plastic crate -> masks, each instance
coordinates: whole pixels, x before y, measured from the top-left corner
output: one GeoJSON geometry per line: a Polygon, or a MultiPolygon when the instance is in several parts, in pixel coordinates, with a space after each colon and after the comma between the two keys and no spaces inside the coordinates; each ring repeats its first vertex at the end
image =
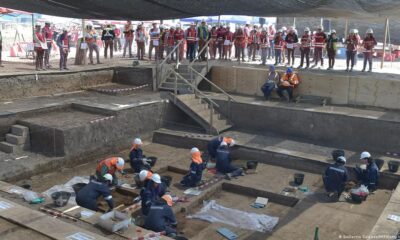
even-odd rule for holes
{"type": "Polygon", "coordinates": [[[125,214],[121,212],[114,210],[110,212],[102,215],[99,220],[98,225],[104,229],[110,232],[115,232],[128,227],[131,223],[131,217],[127,214],[125,214]]]}

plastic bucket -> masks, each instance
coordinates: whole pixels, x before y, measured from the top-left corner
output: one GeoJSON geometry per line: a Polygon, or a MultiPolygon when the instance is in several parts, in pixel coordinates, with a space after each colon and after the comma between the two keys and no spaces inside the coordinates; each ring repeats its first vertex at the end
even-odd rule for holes
{"type": "Polygon", "coordinates": [[[31,185],[29,184],[24,184],[20,186],[25,189],[31,190],[31,185]]]}
{"type": "Polygon", "coordinates": [[[72,184],[73,191],[74,189],[75,194],[79,194],[78,193],[81,189],[87,185],[86,183],[77,183],[73,185],[72,184]]]}
{"type": "Polygon", "coordinates": [[[375,159],[375,162],[379,170],[381,170],[381,169],[383,166],[385,161],[382,159],[375,159]]]}
{"type": "Polygon", "coordinates": [[[167,175],[161,177],[161,182],[166,183],[164,184],[168,187],[170,187],[170,185],[172,181],[172,177],[167,175]]]}
{"type": "Polygon", "coordinates": [[[150,163],[149,163],[152,168],[155,164],[157,160],[157,157],[147,157],[148,160],[150,160],[150,163]]]}
{"type": "Polygon", "coordinates": [[[258,162],[256,161],[247,161],[246,165],[247,167],[247,169],[256,169],[258,164],[258,162]]]}
{"type": "Polygon", "coordinates": [[[55,192],[51,194],[51,196],[54,202],[54,205],[58,207],[62,207],[66,205],[67,204],[70,197],[71,197],[71,193],[69,192],[62,191],[58,192],[55,192]]]}
{"type": "Polygon", "coordinates": [[[303,182],[305,175],[301,173],[295,173],[294,176],[294,183],[298,185],[301,185],[303,182]]]}
{"type": "Polygon", "coordinates": [[[389,171],[394,173],[398,171],[399,166],[400,162],[394,161],[392,160],[388,162],[389,171]]]}

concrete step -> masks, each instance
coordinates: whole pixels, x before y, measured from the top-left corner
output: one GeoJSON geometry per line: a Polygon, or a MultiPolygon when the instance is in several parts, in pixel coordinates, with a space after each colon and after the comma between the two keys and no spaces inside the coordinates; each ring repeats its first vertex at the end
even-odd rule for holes
{"type": "Polygon", "coordinates": [[[0,151],[7,153],[14,153],[17,147],[16,145],[8,143],[9,142],[0,142],[0,151]]]}
{"type": "Polygon", "coordinates": [[[11,128],[11,132],[13,135],[22,136],[27,136],[29,132],[29,128],[25,126],[19,125],[12,125],[11,128]]]}
{"type": "Polygon", "coordinates": [[[12,134],[8,133],[10,134],[6,134],[6,142],[14,145],[24,145],[26,142],[27,136],[19,136],[12,134]]]}
{"type": "MultiPolygon", "coordinates": [[[[170,83],[175,83],[175,77],[169,77],[164,81],[170,83]]],[[[179,78],[177,80],[178,83],[182,83],[186,84],[187,83],[183,80],[179,78]]]]}
{"type": "Polygon", "coordinates": [[[196,99],[196,96],[193,94],[181,94],[183,95],[178,95],[178,98],[181,100],[187,100],[196,99]]]}

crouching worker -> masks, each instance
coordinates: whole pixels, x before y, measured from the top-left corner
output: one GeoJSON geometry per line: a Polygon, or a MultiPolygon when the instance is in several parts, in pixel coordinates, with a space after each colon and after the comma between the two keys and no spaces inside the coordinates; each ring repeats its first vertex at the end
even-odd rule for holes
{"type": "Polygon", "coordinates": [[[201,181],[202,177],[202,173],[205,167],[202,159],[200,149],[193,147],[190,152],[191,153],[191,157],[190,172],[186,175],[185,175],[180,183],[182,186],[187,187],[194,187],[198,185],[201,181]]]}
{"type": "Polygon", "coordinates": [[[139,138],[135,138],[133,142],[131,150],[129,155],[131,168],[133,169],[135,173],[139,173],[142,170],[150,170],[151,168],[149,164],[149,160],[147,160],[143,154],[143,151],[141,147],[142,145],[143,144],[141,139],[139,138]]]}
{"type": "Polygon", "coordinates": [[[139,174],[134,177],[135,182],[137,187],[139,188],[146,187],[149,183],[151,180],[153,173],[151,171],[145,170],[141,170],[139,174]]]}
{"type": "Polygon", "coordinates": [[[362,152],[360,158],[363,162],[363,164],[366,164],[366,168],[364,169],[361,168],[357,165],[355,169],[356,175],[357,173],[357,178],[363,185],[367,186],[368,190],[371,192],[375,191],[377,189],[379,180],[379,170],[377,166],[370,153],[368,152],[362,152]]]}
{"type": "Polygon", "coordinates": [[[77,193],[76,197],[76,201],[79,206],[95,211],[99,210],[97,206],[97,200],[101,195],[108,204],[110,212],[114,207],[113,201],[111,193],[110,188],[113,178],[111,174],[108,173],[103,176],[104,181],[103,182],[92,180],[83,188],[77,193]]]}
{"type": "Polygon", "coordinates": [[[280,77],[279,72],[278,74],[275,70],[275,66],[274,65],[270,65],[269,68],[269,72],[265,83],[262,85],[261,90],[263,93],[266,100],[269,100],[271,94],[273,90],[277,88],[277,83],[279,83],[280,77]]]}
{"type": "Polygon", "coordinates": [[[346,168],[344,165],[346,164],[346,160],[344,156],[340,156],[335,159],[336,162],[327,168],[323,177],[323,179],[324,185],[328,195],[328,197],[332,198],[339,199],[339,198],[344,190],[345,186],[346,181],[347,183],[348,177],[348,173],[346,168]]]}
{"type": "Polygon", "coordinates": [[[217,171],[221,173],[226,174],[226,178],[229,180],[233,177],[244,175],[243,169],[241,168],[236,167],[231,164],[231,159],[230,154],[227,143],[223,141],[224,142],[221,142],[220,146],[217,151],[216,158],[216,167],[217,171]]]}
{"type": "Polygon", "coordinates": [[[282,100],[292,101],[293,99],[293,91],[300,83],[300,81],[296,73],[293,73],[293,72],[292,68],[288,68],[285,75],[280,80],[277,92],[279,96],[282,100]],[[288,100],[283,94],[284,90],[285,91],[286,91],[289,97],[288,100]]]}
{"type": "Polygon", "coordinates": [[[113,157],[102,160],[99,164],[96,169],[96,176],[98,181],[105,181],[108,179],[104,179],[105,174],[109,173],[113,177],[112,182],[113,185],[118,185],[118,179],[115,174],[117,170],[118,171],[122,174],[124,174],[123,170],[125,162],[123,158],[117,157],[113,157]]]}
{"type": "Polygon", "coordinates": [[[146,216],[147,216],[148,213],[152,204],[162,196],[165,194],[165,188],[161,182],[161,178],[159,174],[156,173],[152,175],[151,179],[145,188],[141,190],[140,194],[141,198],[142,214],[146,216]]]}
{"type": "Polygon", "coordinates": [[[171,208],[173,204],[172,196],[168,195],[163,195],[160,200],[154,202],[154,203],[150,208],[148,215],[145,220],[144,228],[156,232],[163,232],[164,230],[166,236],[171,237],[175,237],[177,232],[176,230],[177,222],[174,214],[171,208]]]}
{"type": "Polygon", "coordinates": [[[230,147],[233,147],[235,144],[236,143],[234,139],[233,138],[218,136],[210,141],[207,146],[208,152],[211,159],[211,160],[215,160],[216,158],[217,150],[220,146],[221,143],[224,142],[230,147]]]}

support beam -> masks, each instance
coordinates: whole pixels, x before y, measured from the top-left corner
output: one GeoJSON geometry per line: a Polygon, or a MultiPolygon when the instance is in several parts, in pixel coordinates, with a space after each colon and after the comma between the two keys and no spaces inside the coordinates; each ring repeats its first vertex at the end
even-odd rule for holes
{"type": "Polygon", "coordinates": [[[383,46],[383,53],[381,63],[381,69],[383,68],[384,60],[386,52],[385,50],[386,46],[388,32],[389,18],[386,18],[385,25],[384,41],[383,46]]]}

